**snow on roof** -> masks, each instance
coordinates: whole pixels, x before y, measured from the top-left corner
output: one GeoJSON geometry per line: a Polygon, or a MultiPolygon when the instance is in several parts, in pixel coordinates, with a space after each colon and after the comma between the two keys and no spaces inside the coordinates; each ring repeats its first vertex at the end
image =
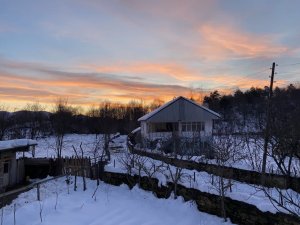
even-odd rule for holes
{"type": "Polygon", "coordinates": [[[197,103],[182,96],[178,96],[180,97],[177,97],[163,105],[149,113],[139,118],[138,121],[142,121],[147,120],[160,111],[167,107],[181,98],[201,108],[216,116],[220,118],[221,116],[221,115],[205,107],[198,104],[197,103]]]}
{"type": "Polygon", "coordinates": [[[37,141],[36,140],[28,139],[13,139],[15,140],[0,141],[0,151],[3,151],[17,148],[26,147],[30,146],[37,145],[37,141]]]}
{"type": "Polygon", "coordinates": [[[137,128],[130,132],[133,134],[141,130],[141,127],[139,127],[137,128]]]}

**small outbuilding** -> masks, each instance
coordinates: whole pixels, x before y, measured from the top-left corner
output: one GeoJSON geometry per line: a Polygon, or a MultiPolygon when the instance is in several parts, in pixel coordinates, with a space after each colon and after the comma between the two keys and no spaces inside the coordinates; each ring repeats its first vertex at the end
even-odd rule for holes
{"type": "Polygon", "coordinates": [[[16,159],[16,152],[25,152],[30,150],[34,151],[34,149],[37,144],[36,140],[26,139],[17,139],[15,140],[0,141],[0,191],[4,191],[7,187],[11,187],[15,185],[24,181],[25,175],[24,166],[24,162],[21,162],[16,159]]]}
{"type": "Polygon", "coordinates": [[[153,111],[145,115],[138,119],[141,123],[141,135],[143,139],[153,140],[158,138],[181,137],[202,137],[203,139],[211,137],[213,132],[213,128],[214,120],[221,119],[221,115],[195,102],[184,97],[180,96],[165,104],[153,111]]]}

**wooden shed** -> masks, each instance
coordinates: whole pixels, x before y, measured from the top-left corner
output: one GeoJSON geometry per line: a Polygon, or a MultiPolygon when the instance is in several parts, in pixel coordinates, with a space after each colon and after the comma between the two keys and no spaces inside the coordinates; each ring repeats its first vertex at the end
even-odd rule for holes
{"type": "Polygon", "coordinates": [[[0,141],[0,191],[4,192],[7,187],[11,187],[22,182],[25,178],[24,167],[24,162],[16,159],[16,152],[23,152],[33,150],[37,144],[36,140],[26,139],[17,139],[15,140],[0,141]]]}

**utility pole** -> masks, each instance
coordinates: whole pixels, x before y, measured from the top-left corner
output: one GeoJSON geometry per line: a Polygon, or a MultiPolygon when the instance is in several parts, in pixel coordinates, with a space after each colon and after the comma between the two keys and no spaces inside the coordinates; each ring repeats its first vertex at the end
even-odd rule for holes
{"type": "Polygon", "coordinates": [[[262,172],[262,181],[263,185],[265,181],[266,165],[267,155],[268,149],[268,145],[270,137],[270,132],[271,114],[271,100],[273,93],[273,87],[275,70],[275,66],[276,66],[275,62],[273,62],[271,70],[272,70],[271,75],[268,99],[267,104],[267,112],[266,125],[264,139],[264,149],[263,153],[262,172]]]}

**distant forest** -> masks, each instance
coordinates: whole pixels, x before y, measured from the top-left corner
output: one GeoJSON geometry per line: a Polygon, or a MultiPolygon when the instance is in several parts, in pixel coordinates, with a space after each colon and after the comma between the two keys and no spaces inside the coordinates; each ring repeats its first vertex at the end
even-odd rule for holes
{"type": "MultiPolygon", "coordinates": [[[[154,100],[151,104],[147,105],[137,101],[133,101],[127,104],[120,104],[108,102],[103,102],[97,107],[92,107],[83,116],[77,108],[70,105],[66,100],[60,99],[57,102],[52,112],[46,112],[41,105],[37,103],[29,104],[23,110],[15,112],[8,112],[3,109],[0,112],[0,140],[11,138],[35,138],[49,135],[59,132],[68,133],[97,134],[114,133],[119,132],[123,134],[127,134],[140,125],[136,119],[163,104],[161,100],[154,100]]],[[[204,97],[203,104],[213,110],[221,114],[223,121],[229,121],[244,126],[251,121],[255,121],[256,126],[260,126],[257,130],[262,130],[265,123],[267,102],[269,92],[269,88],[255,88],[253,87],[246,91],[236,90],[233,94],[221,95],[218,90],[212,92],[207,96],[204,97]]],[[[273,92],[271,104],[271,116],[273,126],[277,125],[288,124],[287,130],[296,129],[299,133],[300,125],[300,87],[292,84],[284,88],[280,88],[276,87],[273,92]]]]}
{"type": "MultiPolygon", "coordinates": [[[[232,94],[226,95],[220,95],[217,90],[213,92],[208,96],[204,97],[203,103],[213,110],[220,113],[225,121],[232,122],[241,126],[242,127],[246,125],[257,126],[258,130],[262,130],[265,125],[269,92],[269,88],[265,87],[264,89],[251,87],[250,89],[243,92],[239,89],[232,94]]],[[[270,102],[270,114],[272,129],[278,126],[288,125],[300,131],[300,86],[296,86],[291,84],[284,88],[275,87],[270,102]]]]}

